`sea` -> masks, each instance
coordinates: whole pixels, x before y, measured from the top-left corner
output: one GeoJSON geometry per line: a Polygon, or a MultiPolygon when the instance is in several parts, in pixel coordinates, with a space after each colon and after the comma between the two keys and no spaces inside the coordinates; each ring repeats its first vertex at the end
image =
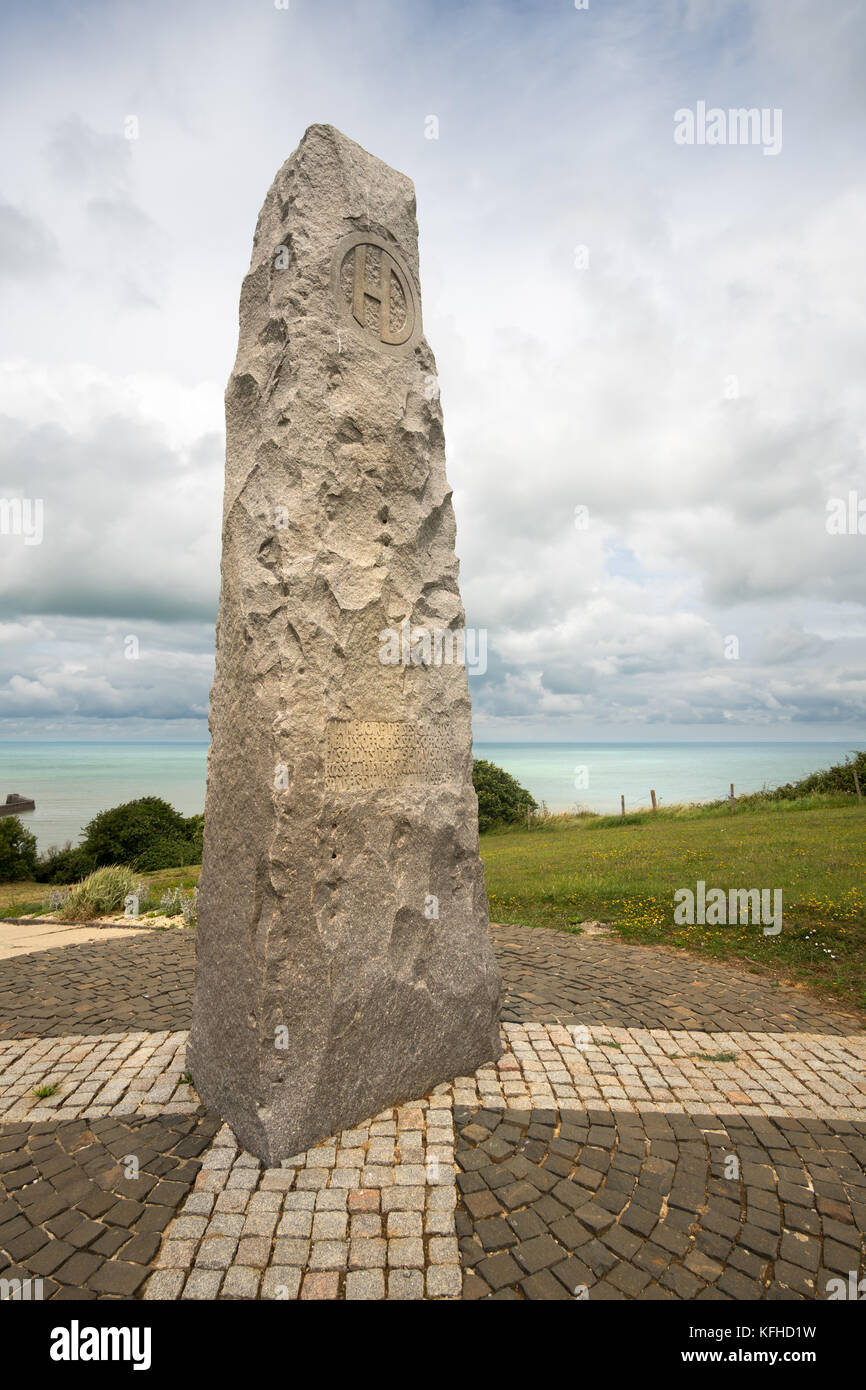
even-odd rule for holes
{"type": "MultiPolygon", "coordinates": [[[[731,782],[739,794],[789,782],[844,759],[854,745],[849,742],[790,742],[475,743],[474,755],[502,766],[551,811],[581,809],[608,813],[620,810],[620,796],[625,796],[627,811],[649,806],[653,788],[660,804],[709,801],[728,795],[731,782]]],[[[78,841],[87,822],[100,811],[140,796],[159,795],[187,816],[203,811],[208,743],[152,742],[0,742],[0,802],[12,791],[36,801],[36,810],[21,817],[36,837],[40,851],[78,841]]]]}

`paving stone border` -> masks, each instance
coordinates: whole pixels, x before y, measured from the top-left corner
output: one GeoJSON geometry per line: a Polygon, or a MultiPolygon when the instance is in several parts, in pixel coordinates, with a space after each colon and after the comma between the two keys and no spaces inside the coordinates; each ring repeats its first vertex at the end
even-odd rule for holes
{"type": "Polygon", "coordinates": [[[40,1121],[133,1114],[187,1113],[196,1109],[199,1102],[191,1085],[184,1081],[187,1031],[118,1033],[0,1041],[0,1121],[40,1121]],[[50,1096],[39,1096],[36,1091],[56,1087],[50,1096]]]}
{"type": "Polygon", "coordinates": [[[801,1117],[816,1115],[866,1121],[866,1037],[812,1034],[742,1033],[707,1033],[660,1029],[631,1029],[583,1025],[503,1024],[504,1055],[496,1066],[479,1069],[474,1078],[458,1078],[454,1084],[455,1103],[519,1106],[555,1104],[567,1106],[604,1104],[615,1109],[801,1117]]]}
{"type": "Polygon", "coordinates": [[[375,1118],[273,1168],[265,1168],[254,1156],[239,1150],[229,1127],[223,1125],[178,1216],[169,1227],[144,1293],[145,1299],[198,1299],[237,1298],[381,1300],[458,1299],[462,1291],[462,1276],[454,1222],[456,1200],[453,1123],[449,1088],[443,1087],[428,1099],[381,1113],[375,1118]]]}
{"type": "Polygon", "coordinates": [[[120,917],[109,919],[78,919],[74,921],[66,921],[53,917],[6,917],[0,916],[0,923],[22,927],[42,925],[56,927],[85,927],[96,930],[116,931],[121,930],[139,931],[144,930],[153,930],[146,918],[130,918],[120,917]]]}
{"type": "MultiPolygon", "coordinates": [[[[866,1036],[751,1033],[710,1034],[675,1030],[633,1030],[581,1025],[505,1024],[502,1030],[502,1055],[497,1065],[481,1068],[474,1076],[457,1078],[443,1089],[459,1104],[522,1107],[600,1103],[618,1109],[695,1113],[784,1115],[794,1118],[816,1115],[853,1120],[866,1119],[866,1036]]],[[[57,1037],[0,1042],[0,1120],[14,1121],[189,1112],[199,1103],[185,1070],[186,1030],[173,1032],[57,1037]],[[57,1087],[50,1096],[38,1096],[38,1089],[57,1087]]]]}

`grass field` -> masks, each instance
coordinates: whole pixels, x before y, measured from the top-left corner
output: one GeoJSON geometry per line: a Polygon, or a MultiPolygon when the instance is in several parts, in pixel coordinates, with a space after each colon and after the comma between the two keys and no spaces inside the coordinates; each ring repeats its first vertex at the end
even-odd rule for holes
{"type": "MultiPolygon", "coordinates": [[[[866,1009],[866,808],[843,796],[814,796],[797,800],[737,804],[733,815],[724,807],[673,808],[621,817],[535,817],[531,831],[518,825],[480,837],[492,921],[575,931],[581,921],[596,919],[610,923],[627,940],[689,949],[705,956],[735,958],[809,985],[866,1009]],[[709,887],[783,890],[783,925],[780,935],[765,937],[759,925],[695,926],[674,924],[674,892],[681,887],[695,890],[698,879],[709,887]]],[[[47,895],[46,884],[22,882],[0,885],[0,916],[38,911],[47,895]]],[[[154,886],[191,888],[200,874],[197,866],[143,874],[154,886]]]]}
{"type": "MultiPolygon", "coordinates": [[[[30,881],[0,882],[0,917],[15,917],[42,911],[52,885],[30,881]]],[[[179,887],[189,891],[197,882],[201,866],[187,866],[182,868],[165,869],[141,874],[142,878],[153,886],[165,889],[179,887]]]]}
{"type": "Polygon", "coordinates": [[[482,836],[482,852],[492,920],[572,930],[584,919],[610,922],[626,940],[688,948],[706,956],[738,958],[816,987],[866,1008],[866,808],[841,797],[813,797],[797,801],[768,802],[759,810],[675,809],[627,817],[549,817],[528,829],[515,827],[482,836]],[[765,937],[759,925],[693,926],[674,924],[674,893],[679,887],[694,890],[699,879],[709,887],[782,889],[783,923],[780,935],[765,937]]]}

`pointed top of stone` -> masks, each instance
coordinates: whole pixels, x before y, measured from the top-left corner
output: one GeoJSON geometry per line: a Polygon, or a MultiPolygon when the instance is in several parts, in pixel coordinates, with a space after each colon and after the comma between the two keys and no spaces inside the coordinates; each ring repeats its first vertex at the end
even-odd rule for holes
{"type": "Polygon", "coordinates": [[[255,234],[252,265],[256,265],[256,252],[269,252],[268,242],[293,209],[303,219],[305,232],[318,231],[323,240],[351,232],[369,231],[394,244],[410,265],[418,287],[417,229],[415,192],[412,180],[363,148],[331,124],[309,125],[297,147],[278,171],[262,208],[255,234]]]}

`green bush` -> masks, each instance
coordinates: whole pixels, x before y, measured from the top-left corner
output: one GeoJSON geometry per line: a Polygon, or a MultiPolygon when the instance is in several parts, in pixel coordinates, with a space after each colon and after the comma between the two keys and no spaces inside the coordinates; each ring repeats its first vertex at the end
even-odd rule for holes
{"type": "Polygon", "coordinates": [[[37,846],[35,836],[25,828],[18,816],[0,817],[0,881],[33,879],[35,873],[37,846]]]}
{"type": "MultiPolygon", "coordinates": [[[[784,803],[797,802],[803,810],[812,798],[815,808],[844,804],[843,798],[856,797],[855,769],[859,780],[861,795],[866,798],[866,750],[856,750],[841,763],[812,773],[795,783],[789,783],[773,788],[764,788],[758,792],[742,794],[736,797],[735,804],[738,811],[770,809],[774,806],[781,808],[784,803]]],[[[700,810],[711,813],[729,804],[728,799],[724,798],[703,805],[700,810]]]]}
{"type": "Polygon", "coordinates": [[[154,845],[162,841],[187,841],[189,837],[185,818],[163,799],[156,797],[144,797],[99,813],[85,828],[81,848],[90,856],[96,866],[111,864],[134,862],[154,845]]]}
{"type": "Polygon", "coordinates": [[[529,792],[518,784],[512,776],[488,760],[475,760],[473,766],[473,784],[478,798],[479,820],[479,830],[483,832],[504,824],[512,823],[525,818],[527,811],[537,809],[537,804],[529,792]]]}
{"type": "Polygon", "coordinates": [[[197,847],[192,841],[175,836],[162,838],[154,841],[134,858],[136,867],[147,872],[161,869],[200,863],[202,853],[200,843],[197,847]]]}
{"type": "Polygon", "coordinates": [[[866,797],[866,750],[860,750],[847,757],[844,762],[818,771],[795,783],[788,783],[769,792],[768,796],[773,799],[797,799],[812,793],[842,793],[856,794],[854,775],[855,768],[859,779],[861,792],[866,797]]]}
{"type": "Polygon", "coordinates": [[[195,926],[197,919],[197,886],[193,887],[191,892],[185,891],[180,885],[163,892],[159,900],[159,908],[166,917],[174,917],[182,913],[185,926],[195,926]]]}
{"type": "Polygon", "coordinates": [[[34,876],[36,881],[52,884],[67,884],[82,879],[96,867],[92,856],[80,847],[73,847],[68,841],[64,848],[60,849],[53,847],[37,860],[34,876]]]}
{"type": "Polygon", "coordinates": [[[70,920],[78,920],[118,912],[123,909],[126,897],[138,889],[139,879],[129,867],[115,864],[102,867],[90,874],[72,889],[63,906],[64,915],[70,920]]]}
{"type": "Polygon", "coordinates": [[[85,828],[82,844],[75,848],[68,842],[62,850],[54,847],[36,861],[33,877],[38,881],[53,884],[71,884],[81,879],[101,865],[124,862],[147,871],[201,863],[204,815],[184,817],[160,797],[145,797],[99,813],[85,828]]]}
{"type": "Polygon", "coordinates": [[[203,844],[204,814],[199,814],[185,818],[185,832],[192,848],[194,857],[186,862],[201,864],[203,844]]]}

